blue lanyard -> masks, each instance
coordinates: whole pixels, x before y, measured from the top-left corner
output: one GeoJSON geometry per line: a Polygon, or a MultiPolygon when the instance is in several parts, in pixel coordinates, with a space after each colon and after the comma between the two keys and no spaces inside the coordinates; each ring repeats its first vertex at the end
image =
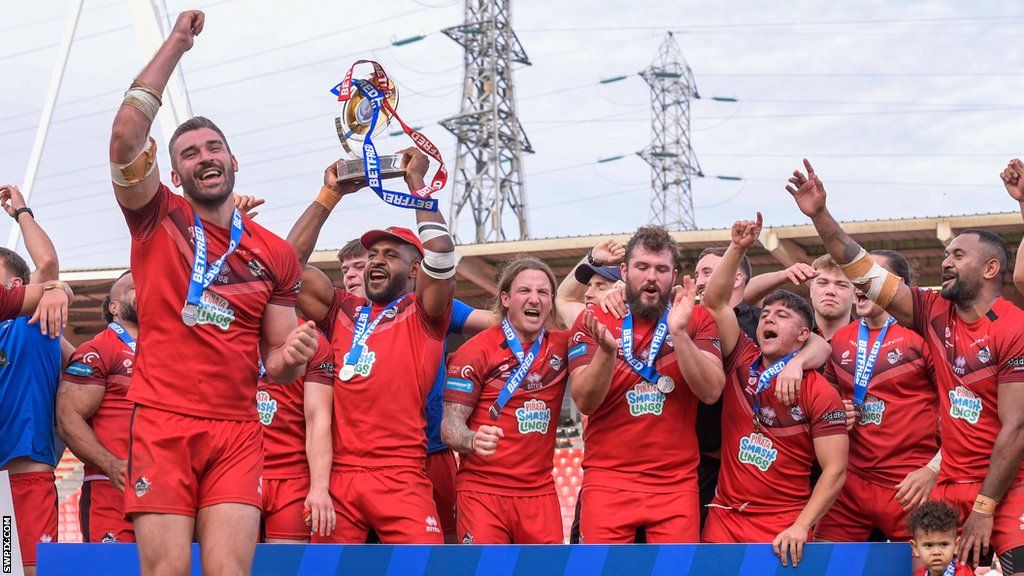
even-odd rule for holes
{"type": "Polygon", "coordinates": [[[945,569],[942,576],[955,576],[956,570],[956,564],[955,560],[950,562],[950,563],[945,569]]]}
{"type": "Polygon", "coordinates": [[[363,138],[363,163],[368,186],[374,191],[377,196],[390,205],[405,208],[437,212],[437,199],[423,198],[411,194],[395,191],[385,190],[382,186],[380,175],[379,159],[377,151],[372,139],[372,134],[376,127],[380,111],[383,105],[384,95],[369,82],[365,80],[356,80],[354,84],[372,106],[372,115],[369,127],[363,138]]]}
{"type": "Polygon", "coordinates": [[[525,352],[507,317],[503,321],[501,326],[507,345],[518,360],[519,364],[506,381],[493,405],[488,409],[492,420],[497,420],[501,411],[519,387],[529,372],[541,351],[545,333],[543,329],[528,353],[525,352]]]}
{"type": "Polygon", "coordinates": [[[790,354],[775,362],[762,372],[758,372],[758,367],[762,357],[760,356],[752,363],[749,369],[751,374],[757,374],[758,382],[754,394],[754,401],[753,414],[756,423],[760,415],[760,394],[769,389],[774,378],[778,376],[789,362],[800,351],[798,350],[790,354]]]}
{"type": "Polygon", "coordinates": [[[136,352],[137,346],[136,340],[117,322],[112,322],[108,324],[108,328],[115,332],[121,341],[131,349],[133,354],[136,352]]]}
{"type": "Polygon", "coordinates": [[[356,366],[365,349],[366,342],[377,326],[386,316],[388,311],[394,309],[407,295],[402,295],[393,300],[390,304],[382,310],[372,322],[369,322],[369,318],[372,311],[372,306],[364,306],[360,310],[353,333],[353,339],[352,346],[345,357],[344,364],[348,366],[356,366]]]}
{"type": "Polygon", "coordinates": [[[895,323],[895,319],[890,316],[880,331],[869,353],[868,344],[870,332],[865,319],[861,318],[858,333],[858,340],[856,356],[856,365],[854,379],[854,404],[860,406],[864,402],[873,370],[881,348],[884,343],[887,331],[891,325],[895,323]]]}
{"type": "Polygon", "coordinates": [[[187,304],[198,307],[200,303],[203,292],[209,287],[219,274],[222,267],[227,258],[234,252],[241,242],[244,227],[241,214],[236,207],[233,212],[228,246],[226,252],[218,259],[207,267],[207,244],[203,224],[197,213],[194,212],[194,235],[195,245],[193,271],[190,280],[187,298],[187,304]]]}
{"type": "Polygon", "coordinates": [[[633,322],[631,311],[627,309],[627,314],[622,320],[621,328],[622,340],[622,351],[625,360],[635,372],[649,382],[655,383],[661,378],[654,366],[660,349],[668,334],[667,319],[671,308],[669,305],[663,313],[658,322],[653,335],[648,353],[646,364],[633,354],[633,322]]]}

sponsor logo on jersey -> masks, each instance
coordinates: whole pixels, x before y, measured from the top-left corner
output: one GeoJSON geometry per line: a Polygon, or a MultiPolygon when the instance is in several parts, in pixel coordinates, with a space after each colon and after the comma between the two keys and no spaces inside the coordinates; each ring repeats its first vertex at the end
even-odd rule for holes
{"type": "Polygon", "coordinates": [[[977,357],[980,362],[984,364],[988,363],[991,359],[991,352],[987,346],[982,346],[978,352],[977,357]]]}
{"type": "Polygon", "coordinates": [[[901,351],[897,348],[895,348],[889,352],[886,357],[888,362],[891,364],[896,364],[901,360],[902,356],[901,351]]]}
{"type": "Polygon", "coordinates": [[[53,537],[49,534],[44,534],[40,536],[39,542],[44,543],[49,543],[53,541],[53,537]]]}
{"type": "Polygon", "coordinates": [[[515,410],[515,414],[518,424],[519,434],[538,433],[544,435],[548,432],[551,414],[551,409],[547,407],[546,403],[538,399],[532,399],[525,402],[523,406],[515,410]]]}
{"type": "Polygon", "coordinates": [[[209,290],[203,292],[198,309],[198,323],[203,324],[214,325],[224,331],[228,330],[235,317],[234,311],[230,308],[228,300],[209,290]]]}
{"type": "Polygon", "coordinates": [[[1024,370],[1024,356],[1017,356],[1009,359],[1006,363],[1007,366],[1012,367],[1014,372],[1024,370]]]}
{"type": "Polygon", "coordinates": [[[778,450],[774,448],[772,440],[766,436],[758,432],[754,432],[747,436],[741,438],[739,447],[738,458],[741,463],[752,465],[763,472],[767,471],[777,459],[778,455],[778,450]]]}
{"type": "Polygon", "coordinates": [[[100,543],[117,543],[117,539],[116,535],[110,532],[106,532],[102,538],[100,543]]]}
{"type": "Polygon", "coordinates": [[[438,520],[433,516],[427,516],[425,520],[425,528],[427,532],[436,533],[441,533],[438,520]]]}
{"type": "Polygon", "coordinates": [[[462,543],[468,545],[474,544],[474,540],[472,535],[470,534],[472,533],[467,532],[464,536],[462,540],[462,543]]]}
{"type": "Polygon", "coordinates": [[[569,350],[568,355],[569,360],[572,360],[581,356],[585,355],[587,352],[587,343],[580,343],[575,345],[569,350]]]}
{"type": "Polygon", "coordinates": [[[363,352],[355,366],[355,373],[363,377],[368,377],[375,362],[376,358],[375,352],[372,351],[368,348],[364,348],[363,352]]]}
{"type": "Polygon", "coordinates": [[[93,367],[79,362],[71,362],[67,367],[65,371],[67,374],[82,377],[92,377],[94,372],[93,367]]]}
{"type": "Polygon", "coordinates": [[[134,485],[134,490],[137,497],[140,498],[151,491],[151,485],[149,480],[145,476],[141,476],[134,485]]]}
{"type": "Polygon", "coordinates": [[[826,412],[821,416],[821,420],[832,423],[841,423],[845,424],[846,418],[846,414],[845,410],[835,410],[828,412],[826,412]]]}
{"type": "Polygon", "coordinates": [[[266,390],[259,390],[256,394],[256,405],[260,421],[265,426],[269,426],[273,421],[278,409],[278,403],[266,390]]]}
{"type": "Polygon", "coordinates": [[[974,392],[963,386],[959,385],[954,389],[948,392],[950,403],[950,417],[964,420],[971,424],[976,424],[980,417],[983,407],[982,401],[974,392]]]}
{"type": "Polygon", "coordinates": [[[470,380],[449,376],[446,381],[446,389],[458,392],[472,393],[475,384],[470,380]]]}
{"type": "Polygon", "coordinates": [[[849,350],[846,350],[842,353],[841,358],[841,365],[845,365],[849,363],[851,360],[851,355],[849,350]]]}
{"type": "Polygon", "coordinates": [[[860,417],[858,421],[859,425],[881,425],[885,409],[885,402],[873,395],[868,394],[860,408],[860,417]]]}
{"type": "Polygon", "coordinates": [[[966,358],[963,356],[958,356],[955,360],[952,369],[955,373],[961,376],[965,375],[966,371],[966,358]]]}
{"type": "Polygon", "coordinates": [[[632,389],[627,392],[626,398],[631,416],[637,417],[649,414],[660,416],[664,409],[665,396],[655,385],[645,381],[641,381],[635,385],[632,389]]]}

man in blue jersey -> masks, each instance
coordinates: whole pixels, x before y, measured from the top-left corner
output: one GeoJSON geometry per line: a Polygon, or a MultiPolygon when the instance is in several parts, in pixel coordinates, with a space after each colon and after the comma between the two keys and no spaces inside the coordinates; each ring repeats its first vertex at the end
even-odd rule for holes
{"type": "Polygon", "coordinates": [[[57,497],[54,472],[58,457],[54,448],[54,416],[55,396],[62,368],[62,350],[60,333],[65,324],[70,291],[64,283],[57,281],[59,266],[53,244],[35,220],[32,211],[26,207],[20,191],[15,186],[0,186],[0,205],[20,226],[26,248],[36,268],[31,274],[25,260],[13,251],[0,247],[0,343],[0,468],[9,472],[23,564],[28,575],[35,574],[36,543],[55,541],[57,537],[57,497]],[[33,319],[23,316],[36,309],[33,319]]]}
{"type": "MultiPolygon", "coordinates": [[[[446,371],[444,358],[438,358],[438,366],[433,385],[426,400],[427,446],[426,473],[433,486],[433,494],[439,517],[440,528],[447,543],[456,543],[455,506],[456,496],[454,482],[457,467],[454,455],[441,439],[440,432],[446,371]]],[[[325,171],[323,188],[317,198],[304,212],[293,226],[287,239],[295,249],[301,265],[306,265],[322,228],[334,207],[343,196],[353,193],[365,186],[365,181],[338,182],[336,163],[332,163],[325,171]]],[[[448,334],[469,337],[497,323],[497,317],[490,311],[476,309],[456,299],[453,304],[448,334]]],[[[344,290],[365,298],[364,274],[359,273],[365,266],[366,249],[357,248],[358,240],[346,244],[337,257],[342,264],[344,290]],[[363,256],[363,266],[358,265],[359,255],[363,256]]],[[[371,532],[369,541],[376,542],[375,535],[371,532]]]]}

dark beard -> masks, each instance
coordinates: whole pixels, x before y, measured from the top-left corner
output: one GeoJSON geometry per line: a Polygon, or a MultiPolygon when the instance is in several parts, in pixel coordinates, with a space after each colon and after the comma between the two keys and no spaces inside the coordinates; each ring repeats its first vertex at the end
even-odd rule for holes
{"type": "Polygon", "coordinates": [[[951,286],[941,288],[940,295],[945,299],[959,305],[969,305],[977,296],[979,291],[977,286],[970,283],[961,276],[955,279],[951,286]]]}
{"type": "Polygon", "coordinates": [[[198,182],[194,177],[183,177],[181,183],[184,195],[188,198],[199,204],[210,207],[218,207],[231,198],[235,179],[234,171],[222,167],[224,182],[219,191],[209,191],[205,193],[200,193],[198,182]]]}
{"type": "Polygon", "coordinates": [[[125,302],[120,302],[120,317],[125,321],[133,324],[138,325],[137,309],[134,304],[132,304],[125,302]]]}
{"type": "Polygon", "coordinates": [[[649,320],[658,320],[667,307],[669,299],[669,295],[663,292],[659,294],[657,301],[653,304],[649,305],[642,302],[642,292],[633,292],[628,286],[626,289],[626,302],[629,307],[631,313],[641,318],[649,320]]]}
{"type": "Polygon", "coordinates": [[[407,288],[408,282],[401,281],[397,278],[392,276],[384,287],[379,292],[375,292],[371,289],[367,278],[364,277],[364,285],[367,298],[372,302],[383,305],[387,305],[392,301],[400,296],[409,292],[407,288]]]}

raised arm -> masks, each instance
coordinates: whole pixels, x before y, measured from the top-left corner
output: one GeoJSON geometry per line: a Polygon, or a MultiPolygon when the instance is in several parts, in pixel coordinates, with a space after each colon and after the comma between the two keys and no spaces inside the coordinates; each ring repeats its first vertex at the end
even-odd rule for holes
{"type": "Polygon", "coordinates": [[[25,246],[35,267],[31,274],[30,281],[36,283],[57,280],[59,275],[59,265],[57,255],[51,240],[35,220],[33,212],[27,207],[24,198],[16,186],[0,186],[0,205],[15,221],[21,229],[25,246]]]}
{"type": "MultiPolygon", "coordinates": [[[[1018,159],[1013,159],[1004,171],[999,174],[1007,191],[1013,200],[1017,202],[1023,218],[1024,216],[1024,162],[1018,159]]],[[[1013,282],[1018,292],[1024,295],[1024,237],[1016,253],[1013,274],[1013,282]]]]}
{"type": "Polygon", "coordinates": [[[114,120],[109,152],[115,194],[119,203],[126,208],[136,210],[146,205],[159,190],[159,172],[156,168],[156,143],[149,135],[152,123],[156,116],[166,84],[185,52],[191,49],[195,38],[203,29],[205,17],[201,11],[194,10],[181,13],[168,37],[151,60],[137,77],[127,92],[114,120]]]}
{"type": "Polygon", "coordinates": [[[798,170],[794,172],[787,190],[794,198],[801,211],[811,219],[828,252],[840,266],[846,276],[863,288],[867,296],[892,315],[903,326],[913,326],[913,303],[911,289],[900,281],[898,277],[876,264],[862,247],[843,231],[826,207],[826,194],[822,183],[809,162],[805,159],[806,176],[798,170]]]}
{"type": "Polygon", "coordinates": [[[575,273],[578,267],[592,262],[594,266],[614,265],[620,263],[626,254],[623,246],[614,240],[608,239],[596,245],[567,275],[558,287],[555,297],[556,308],[563,325],[568,327],[572,326],[578,316],[587,307],[584,301],[587,287],[577,281],[575,273]]]}
{"type": "Polygon", "coordinates": [[[773,291],[788,284],[801,285],[816,277],[819,273],[810,265],[799,261],[785,269],[766,273],[751,278],[744,291],[744,300],[751,305],[758,305],[773,291]]]}
{"type": "MultiPolygon", "coordinates": [[[[456,282],[456,257],[454,249],[454,243],[442,213],[422,210],[416,210],[417,231],[425,252],[416,281],[416,293],[426,315],[432,318],[442,317],[450,308],[454,297],[456,282]]],[[[425,186],[424,177],[429,166],[429,158],[416,148],[409,148],[402,151],[403,160],[402,164],[406,171],[405,180],[411,193],[425,186]]]]}
{"type": "Polygon", "coordinates": [[[57,394],[56,409],[57,424],[60,435],[74,454],[82,461],[97,467],[104,471],[116,489],[123,491],[126,472],[126,461],[119,458],[104,447],[87,421],[101,405],[105,391],[104,387],[90,384],[77,384],[65,380],[60,383],[57,394]]]}
{"type": "Polygon", "coordinates": [[[676,291],[672,308],[667,321],[681,373],[694,395],[705,404],[712,404],[716,402],[724,389],[725,381],[722,359],[712,353],[699,349],[691,337],[688,328],[695,307],[696,293],[695,283],[692,277],[684,276],[682,289],[676,291]]]}
{"type": "Polygon", "coordinates": [[[748,249],[758,237],[763,223],[762,215],[758,211],[756,221],[738,221],[733,224],[730,244],[711,276],[702,298],[702,304],[713,316],[719,333],[722,355],[725,359],[731,356],[742,334],[738,321],[730,304],[734,281],[742,259],[748,249]]]}
{"type": "Polygon", "coordinates": [[[353,193],[365,186],[365,178],[343,182],[338,182],[337,161],[332,163],[324,171],[323,186],[317,196],[296,222],[288,233],[287,240],[295,250],[301,265],[306,265],[319,237],[322,227],[336,206],[343,197],[353,193]]]}
{"type": "MultiPolygon", "coordinates": [[[[596,344],[597,350],[589,363],[572,370],[571,379],[570,394],[579,411],[587,416],[593,414],[604,401],[611,383],[618,344],[608,328],[599,322],[591,310],[583,310],[582,325],[585,331],[596,344]]],[[[589,344],[581,343],[576,346],[586,346],[589,344]]],[[[572,349],[569,354],[572,358],[572,349]]]]}

